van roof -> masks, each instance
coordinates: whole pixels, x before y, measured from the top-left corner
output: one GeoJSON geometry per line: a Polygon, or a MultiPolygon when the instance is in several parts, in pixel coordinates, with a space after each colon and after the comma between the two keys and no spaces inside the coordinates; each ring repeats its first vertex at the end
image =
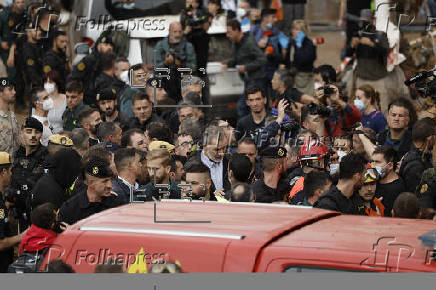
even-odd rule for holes
{"type": "Polygon", "coordinates": [[[227,203],[165,200],[161,202],[149,202],[138,204],[129,204],[121,207],[108,210],[83,220],[72,226],[70,230],[141,233],[163,235],[194,236],[217,238],[232,239],[264,243],[294,228],[300,227],[318,220],[338,215],[339,213],[319,209],[307,210],[307,208],[284,205],[270,205],[250,203],[227,203]]]}

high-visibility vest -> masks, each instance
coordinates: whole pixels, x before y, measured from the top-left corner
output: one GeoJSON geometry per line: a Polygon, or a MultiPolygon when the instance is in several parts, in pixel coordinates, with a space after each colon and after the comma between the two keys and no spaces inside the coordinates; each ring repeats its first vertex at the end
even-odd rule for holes
{"type": "Polygon", "coordinates": [[[289,200],[292,200],[295,195],[300,191],[304,189],[304,178],[303,176],[299,178],[295,183],[289,194],[289,200]]]}

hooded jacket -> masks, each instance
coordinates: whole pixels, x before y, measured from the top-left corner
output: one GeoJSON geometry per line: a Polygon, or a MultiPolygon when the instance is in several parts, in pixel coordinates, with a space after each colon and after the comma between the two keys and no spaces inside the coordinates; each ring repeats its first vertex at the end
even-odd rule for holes
{"type": "Polygon", "coordinates": [[[52,245],[56,239],[57,235],[53,230],[41,228],[36,226],[37,225],[32,224],[22,239],[19,246],[19,256],[25,251],[30,252],[34,252],[39,251],[52,245]]]}
{"type": "Polygon", "coordinates": [[[79,174],[80,170],[81,157],[76,151],[68,149],[60,149],[50,160],[48,166],[49,172],[46,174],[38,181],[33,190],[31,200],[32,208],[36,208],[37,206],[47,202],[54,203],[58,209],[69,197],[68,190],[74,182],[79,174]]]}

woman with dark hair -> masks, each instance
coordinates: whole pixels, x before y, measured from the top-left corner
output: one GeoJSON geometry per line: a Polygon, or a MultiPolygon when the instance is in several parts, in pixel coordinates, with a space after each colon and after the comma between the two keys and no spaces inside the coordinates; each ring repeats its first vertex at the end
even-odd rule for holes
{"type": "Polygon", "coordinates": [[[377,134],[382,132],[385,130],[387,123],[386,119],[383,114],[379,111],[380,107],[380,98],[379,94],[371,85],[366,84],[361,86],[356,90],[354,104],[362,113],[362,118],[361,122],[364,127],[373,129],[377,134]]]}
{"type": "Polygon", "coordinates": [[[50,97],[53,101],[51,106],[48,111],[48,115],[47,118],[51,126],[52,133],[56,134],[64,130],[63,129],[62,116],[66,108],[66,95],[59,92],[59,88],[61,84],[59,73],[53,70],[43,75],[45,76],[43,77],[44,85],[44,89],[49,93],[50,97]]]}

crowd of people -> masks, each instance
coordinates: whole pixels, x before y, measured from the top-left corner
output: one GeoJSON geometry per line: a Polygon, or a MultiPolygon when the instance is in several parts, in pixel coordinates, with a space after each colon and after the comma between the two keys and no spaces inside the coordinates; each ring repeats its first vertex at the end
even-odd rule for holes
{"type": "MultiPolygon", "coordinates": [[[[51,10],[26,8],[25,0],[15,0],[0,13],[1,56],[7,71],[7,78],[0,78],[0,239],[0,272],[5,272],[14,260],[13,247],[19,244],[19,253],[40,251],[50,246],[57,235],[78,221],[104,210],[133,202],[144,202],[162,199],[185,199],[221,202],[246,202],[290,204],[333,210],[348,214],[368,216],[432,219],[436,214],[436,173],[433,162],[433,151],[436,140],[436,120],[427,117],[419,118],[410,96],[399,86],[393,90],[380,89],[389,77],[386,62],[389,46],[383,32],[366,35],[348,23],[344,55],[355,56],[357,80],[349,91],[330,64],[313,67],[319,51],[303,19],[277,21],[277,11],[264,3],[260,13],[256,13],[257,1],[240,1],[239,9],[222,6],[233,1],[208,0],[187,0],[179,22],[170,23],[168,36],[156,43],[157,64],[132,64],[119,54],[111,31],[104,31],[94,45],[92,53],[73,66],[67,56],[68,34],[48,19],[48,29],[42,24],[51,10]],[[237,103],[237,122],[210,117],[209,111],[203,107],[208,91],[206,67],[209,47],[208,27],[222,17],[226,18],[227,37],[232,43],[231,58],[222,64],[222,69],[236,68],[246,88],[237,103]],[[170,78],[155,82],[158,68],[169,69],[170,78]],[[24,34],[14,33],[11,23],[27,23],[24,34]],[[193,76],[177,73],[179,67],[192,68],[193,76]],[[24,111],[26,116],[22,126],[16,119],[24,111]],[[173,108],[154,107],[160,104],[179,105],[173,108]]],[[[345,7],[352,1],[344,1],[341,10],[360,15],[365,23],[373,22],[373,16],[365,17],[370,1],[359,1],[361,6],[345,7]]],[[[300,16],[305,1],[283,1],[286,10],[300,16]]],[[[119,17],[135,7],[124,0],[119,17]]],[[[53,267],[69,268],[57,261],[53,267]]]]}

